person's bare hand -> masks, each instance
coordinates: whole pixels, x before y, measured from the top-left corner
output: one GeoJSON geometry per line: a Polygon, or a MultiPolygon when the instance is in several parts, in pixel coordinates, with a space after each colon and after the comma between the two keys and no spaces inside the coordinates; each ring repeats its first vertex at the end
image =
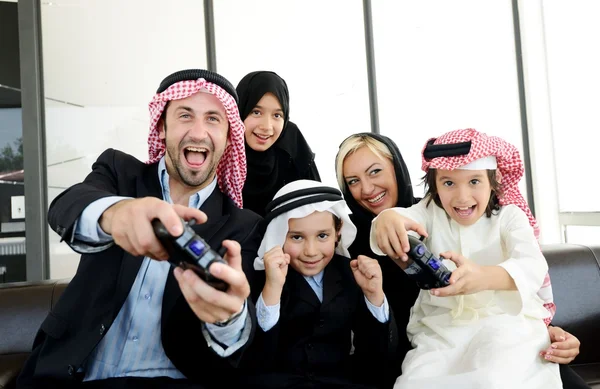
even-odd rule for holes
{"type": "Polygon", "coordinates": [[[264,254],[264,261],[266,276],[266,283],[273,287],[279,288],[283,288],[286,279],[290,258],[289,254],[285,254],[280,246],[275,246],[264,254]]]}
{"type": "Polygon", "coordinates": [[[573,335],[559,327],[549,326],[548,330],[552,344],[547,349],[540,352],[540,356],[546,360],[560,364],[567,364],[573,361],[580,352],[580,341],[573,335]]]}
{"type": "Polygon", "coordinates": [[[378,247],[388,256],[393,259],[400,259],[407,262],[408,258],[406,253],[410,250],[410,246],[408,238],[407,231],[411,230],[416,232],[422,236],[427,237],[428,235],[424,227],[411,219],[404,217],[392,209],[383,211],[379,214],[373,223],[372,229],[374,232],[378,247]]]}
{"type": "Polygon", "coordinates": [[[183,224],[181,219],[188,220],[194,219],[199,223],[204,223],[207,219],[206,215],[200,210],[180,205],[173,205],[154,197],[146,197],[138,199],[128,199],[117,202],[104,211],[99,221],[102,230],[113,237],[115,243],[126,251],[135,256],[147,256],[154,259],[161,260],[168,259],[168,255],[164,248],[156,237],[151,223],[153,219],[158,218],[173,236],[180,236],[183,232],[183,224]]]}
{"type": "Polygon", "coordinates": [[[516,290],[516,286],[510,274],[501,266],[486,266],[480,265],[466,258],[462,255],[451,251],[440,253],[440,258],[448,259],[455,263],[457,267],[453,272],[449,280],[450,285],[442,288],[437,288],[431,289],[430,294],[441,297],[471,294],[486,290],[516,290]]]}
{"type": "Polygon", "coordinates": [[[453,271],[449,281],[450,285],[442,288],[437,288],[431,289],[430,293],[440,297],[469,294],[478,292],[486,289],[484,267],[471,261],[458,253],[449,251],[440,254],[440,257],[446,259],[453,261],[458,267],[453,271]]]}
{"type": "Polygon", "coordinates": [[[226,282],[229,286],[226,291],[217,290],[202,280],[190,269],[184,271],[178,267],[174,269],[174,275],[186,300],[198,318],[206,323],[223,322],[242,309],[244,302],[250,294],[250,287],[245,274],[242,269],[241,247],[236,241],[225,240],[222,245],[228,250],[224,258],[228,264],[214,263],[210,266],[209,271],[212,275],[226,282]]]}
{"type": "Polygon", "coordinates": [[[272,306],[277,304],[280,300],[287,274],[290,261],[290,255],[283,252],[282,248],[280,246],[276,246],[264,254],[263,258],[265,267],[266,279],[262,294],[263,300],[266,306],[272,306]]]}
{"type": "Polygon", "coordinates": [[[365,296],[372,304],[379,307],[384,303],[384,293],[382,287],[382,273],[381,268],[377,260],[368,257],[360,254],[357,259],[351,261],[350,265],[354,275],[355,280],[365,296]]]}

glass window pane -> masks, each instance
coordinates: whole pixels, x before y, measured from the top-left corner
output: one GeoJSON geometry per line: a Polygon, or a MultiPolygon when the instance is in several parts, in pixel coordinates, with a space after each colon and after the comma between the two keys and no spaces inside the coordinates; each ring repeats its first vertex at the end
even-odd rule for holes
{"type": "Polygon", "coordinates": [[[600,226],[566,226],[566,243],[589,245],[590,246],[598,246],[600,243],[600,226]]]}
{"type": "MultiPolygon", "coordinates": [[[[418,186],[423,175],[421,168],[421,150],[427,139],[455,129],[473,128],[491,135],[499,135],[515,145],[522,151],[522,140],[511,2],[483,2],[475,0],[446,1],[442,0],[431,0],[418,2],[373,0],[373,9],[377,80],[381,133],[390,136],[398,145],[407,163],[416,194],[423,195],[423,186],[418,186]]],[[[520,186],[525,197],[525,180],[520,186]]]]}
{"type": "Polygon", "coordinates": [[[316,162],[323,182],[336,186],[334,162],[338,147],[345,137],[356,132],[370,131],[370,124],[362,4],[345,0],[320,1],[316,0],[258,0],[254,1],[220,0],[214,2],[216,31],[217,63],[219,72],[236,84],[247,73],[259,70],[273,70],[287,81],[290,93],[290,117],[303,133],[316,156],[316,162]]]}
{"type": "Polygon", "coordinates": [[[22,124],[20,67],[18,16],[18,2],[0,2],[0,157],[0,283],[7,282],[26,281],[25,212],[22,124]]]}
{"type": "MultiPolygon", "coordinates": [[[[147,160],[147,140],[149,117],[147,105],[163,78],[177,70],[206,67],[203,3],[195,0],[178,0],[176,6],[173,2],[134,0],[76,0],[65,2],[60,1],[42,2],[43,65],[44,73],[48,187],[49,203],[66,188],[83,180],[91,170],[91,165],[106,148],[115,148],[131,154],[142,160],[147,160]],[[183,13],[191,22],[179,22],[183,13]]],[[[71,277],[74,273],[80,257],[64,243],[59,243],[59,236],[50,229],[50,278],[71,277]]]]}
{"type": "Polygon", "coordinates": [[[544,1],[543,6],[548,68],[548,77],[551,107],[552,128],[554,139],[560,212],[581,212],[600,211],[600,204],[597,200],[598,181],[590,174],[590,170],[595,168],[600,140],[598,107],[600,106],[600,72],[600,59],[597,48],[600,31],[598,20],[600,13],[600,2],[576,0],[567,2],[544,1]]]}

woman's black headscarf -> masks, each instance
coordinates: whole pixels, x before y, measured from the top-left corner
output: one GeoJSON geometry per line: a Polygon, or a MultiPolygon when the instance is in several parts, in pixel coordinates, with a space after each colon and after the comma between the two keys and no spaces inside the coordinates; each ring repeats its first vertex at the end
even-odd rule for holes
{"type": "MultiPolygon", "coordinates": [[[[348,186],[345,181],[342,190],[345,200],[352,212],[351,219],[357,228],[357,237],[349,249],[352,259],[360,255],[365,255],[378,260],[382,270],[384,291],[394,315],[399,330],[400,340],[395,357],[390,366],[392,372],[389,378],[390,386],[394,383],[396,377],[401,374],[400,367],[406,353],[411,347],[405,331],[410,315],[410,310],[416,300],[419,290],[415,283],[388,257],[375,255],[370,247],[370,233],[371,223],[375,216],[368,210],[364,208],[353,198],[348,186]]],[[[411,181],[407,167],[397,146],[389,137],[372,133],[360,133],[352,136],[357,136],[371,138],[381,142],[388,148],[392,156],[398,190],[398,196],[397,207],[409,207],[421,200],[414,197],[411,181]]]]}
{"type": "Polygon", "coordinates": [[[266,206],[273,198],[276,192],[287,183],[299,179],[309,179],[321,181],[314,162],[314,154],[299,129],[294,123],[289,121],[290,114],[289,103],[289,92],[286,82],[274,72],[268,71],[257,71],[248,74],[240,81],[236,89],[239,99],[239,107],[241,119],[245,120],[266,93],[272,93],[280,102],[284,115],[284,123],[282,131],[279,137],[269,149],[259,152],[252,149],[246,142],[247,176],[243,191],[244,208],[250,209],[264,216],[266,206]]]}
{"type": "MultiPolygon", "coordinates": [[[[417,203],[420,199],[414,197],[410,176],[406,165],[398,147],[390,138],[379,134],[371,133],[361,133],[352,135],[374,139],[384,144],[389,150],[392,156],[397,185],[398,185],[398,196],[397,207],[409,207],[417,203]]],[[[374,253],[370,250],[369,239],[371,221],[376,217],[371,212],[363,207],[353,198],[348,186],[345,181],[342,190],[345,200],[352,212],[352,221],[357,225],[358,233],[355,243],[351,246],[350,251],[353,256],[358,255],[363,255],[374,256],[374,253]],[[353,252],[353,248],[356,253],[353,252]]]]}

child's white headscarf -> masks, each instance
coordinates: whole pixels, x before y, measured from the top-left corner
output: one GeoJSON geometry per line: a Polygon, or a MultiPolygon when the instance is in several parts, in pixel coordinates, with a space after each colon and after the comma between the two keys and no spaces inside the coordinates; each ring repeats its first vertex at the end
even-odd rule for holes
{"type": "Polygon", "coordinates": [[[288,231],[288,220],[292,218],[303,218],[315,212],[330,212],[342,220],[341,237],[335,251],[338,254],[349,257],[348,248],[355,239],[357,232],[356,226],[352,222],[349,216],[351,212],[338,189],[327,186],[320,182],[309,180],[297,180],[286,185],[276,193],[272,202],[268,205],[265,220],[268,224],[256,258],[253,265],[256,270],[264,270],[264,254],[275,246],[283,247],[288,231]]]}

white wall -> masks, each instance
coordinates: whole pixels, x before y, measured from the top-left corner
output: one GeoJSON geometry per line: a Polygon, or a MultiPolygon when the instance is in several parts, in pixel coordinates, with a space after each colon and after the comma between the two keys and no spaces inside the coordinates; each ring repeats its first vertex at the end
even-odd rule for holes
{"type": "Polygon", "coordinates": [[[128,0],[53,0],[49,2],[42,2],[42,26],[45,93],[48,97],[84,106],[142,106],[146,104],[164,77],[176,70],[206,66],[203,7],[202,2],[195,0],[160,1],[128,0]]]}
{"type": "MultiPolygon", "coordinates": [[[[147,159],[148,103],[163,78],[175,71],[188,68],[206,67],[203,3],[195,0],[159,1],[127,0],[54,0],[42,3],[42,28],[46,114],[49,202],[53,200],[63,189],[83,179],[90,171],[91,165],[100,153],[110,146],[132,154],[142,160],[147,159]]],[[[50,230],[50,274],[52,278],[71,277],[74,273],[80,257],[65,244],[59,242],[59,236],[50,230]]]]}
{"type": "Polygon", "coordinates": [[[367,75],[362,8],[362,1],[332,0],[254,0],[250,1],[228,0],[214,1],[215,9],[217,59],[217,70],[227,77],[236,85],[243,76],[252,71],[261,70],[273,70],[285,79],[290,91],[290,117],[299,127],[316,155],[316,163],[323,182],[337,187],[335,176],[334,160],[339,144],[349,135],[356,132],[370,131],[367,75]]]}

